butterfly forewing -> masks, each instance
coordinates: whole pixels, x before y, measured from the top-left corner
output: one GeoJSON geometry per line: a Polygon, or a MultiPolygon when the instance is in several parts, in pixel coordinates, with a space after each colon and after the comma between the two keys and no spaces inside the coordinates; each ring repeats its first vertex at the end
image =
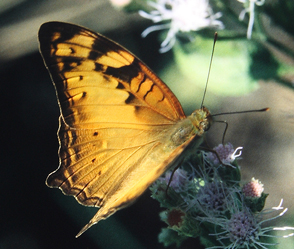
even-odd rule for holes
{"type": "Polygon", "coordinates": [[[100,207],[97,213],[83,231],[100,220],[106,218],[120,208],[129,204],[136,198],[171,165],[175,164],[182,152],[186,148],[193,138],[181,145],[173,142],[172,135],[186,117],[178,100],[165,84],[146,66],[137,58],[119,45],[102,36],[84,28],[71,24],[56,22],[42,24],[39,32],[40,50],[55,86],[61,113],[58,135],[60,146],[59,152],[60,162],[59,168],[48,176],[47,185],[51,187],[59,187],[65,194],[72,195],[82,204],[100,207]]]}
{"type": "Polygon", "coordinates": [[[96,123],[103,123],[104,119],[106,123],[130,121],[135,124],[156,122],[155,124],[169,123],[185,117],[182,107],[173,94],[160,79],[153,74],[147,67],[128,51],[113,42],[102,36],[80,27],[74,25],[62,23],[46,23],[41,28],[39,34],[41,52],[55,84],[62,113],[66,123],[71,126],[86,125],[96,123]],[[148,119],[150,111],[149,109],[153,110],[153,115],[160,114],[155,118],[148,119]],[[117,105],[122,109],[120,113],[117,112],[117,105]],[[99,110],[93,111],[93,105],[95,105],[99,110]],[[122,113],[125,118],[120,118],[122,113]],[[138,114],[141,116],[137,119],[138,114]],[[70,120],[74,117],[74,121],[70,120]]]}

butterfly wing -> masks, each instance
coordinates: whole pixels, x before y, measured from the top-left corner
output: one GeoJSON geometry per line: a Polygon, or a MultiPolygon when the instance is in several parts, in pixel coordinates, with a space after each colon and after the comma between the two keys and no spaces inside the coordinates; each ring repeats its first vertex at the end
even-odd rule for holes
{"type": "Polygon", "coordinates": [[[175,125],[186,117],[178,100],[165,84],[145,65],[133,55],[119,45],[102,36],[82,27],[66,23],[50,22],[42,25],[39,31],[40,50],[55,87],[61,114],[58,134],[60,146],[59,152],[60,164],[58,169],[50,174],[46,180],[47,186],[60,188],[67,195],[74,195],[78,202],[85,205],[100,207],[97,213],[80,234],[92,225],[109,216],[119,209],[128,205],[145,191],[148,186],[154,181],[173,163],[188,144],[175,147],[169,144],[169,137],[175,125]]]}

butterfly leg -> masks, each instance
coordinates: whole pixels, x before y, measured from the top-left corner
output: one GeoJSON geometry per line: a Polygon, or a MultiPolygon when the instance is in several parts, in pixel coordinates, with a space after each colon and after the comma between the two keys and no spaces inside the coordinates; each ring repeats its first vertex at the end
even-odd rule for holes
{"type": "Polygon", "coordinates": [[[200,150],[202,150],[210,152],[215,154],[221,165],[226,166],[233,168],[235,168],[234,166],[229,164],[223,163],[220,157],[217,152],[217,151],[214,150],[209,148],[203,147],[199,147],[200,150]]]}
{"type": "Polygon", "coordinates": [[[169,179],[169,181],[166,188],[165,192],[167,197],[169,197],[168,193],[168,189],[170,185],[175,172],[182,164],[184,159],[182,159],[179,163],[173,170],[169,179]]]}

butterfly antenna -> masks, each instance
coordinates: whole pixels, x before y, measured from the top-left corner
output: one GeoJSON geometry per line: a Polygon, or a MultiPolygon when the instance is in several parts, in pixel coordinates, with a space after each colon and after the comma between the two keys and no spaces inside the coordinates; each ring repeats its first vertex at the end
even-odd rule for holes
{"type": "Polygon", "coordinates": [[[203,105],[207,89],[209,79],[212,63],[215,47],[215,46],[217,39],[218,35],[217,32],[215,32],[214,37],[214,39],[212,51],[210,60],[208,73],[206,82],[204,91],[203,98],[201,104],[201,110],[203,107],[203,105]]]}
{"type": "Polygon", "coordinates": [[[213,117],[222,115],[226,115],[230,114],[228,115],[237,114],[250,113],[254,112],[252,113],[257,112],[265,112],[270,110],[271,109],[267,107],[267,108],[258,109],[252,110],[241,111],[229,112],[220,113],[211,115],[213,117]]]}

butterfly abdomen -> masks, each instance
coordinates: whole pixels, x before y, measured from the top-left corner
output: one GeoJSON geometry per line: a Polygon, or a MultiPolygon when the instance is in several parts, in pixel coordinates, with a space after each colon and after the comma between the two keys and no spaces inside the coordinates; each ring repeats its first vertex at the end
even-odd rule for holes
{"type": "Polygon", "coordinates": [[[176,147],[182,144],[188,140],[191,136],[195,135],[194,127],[192,121],[187,118],[185,119],[179,123],[175,129],[175,130],[171,136],[171,139],[172,145],[176,147]]]}

